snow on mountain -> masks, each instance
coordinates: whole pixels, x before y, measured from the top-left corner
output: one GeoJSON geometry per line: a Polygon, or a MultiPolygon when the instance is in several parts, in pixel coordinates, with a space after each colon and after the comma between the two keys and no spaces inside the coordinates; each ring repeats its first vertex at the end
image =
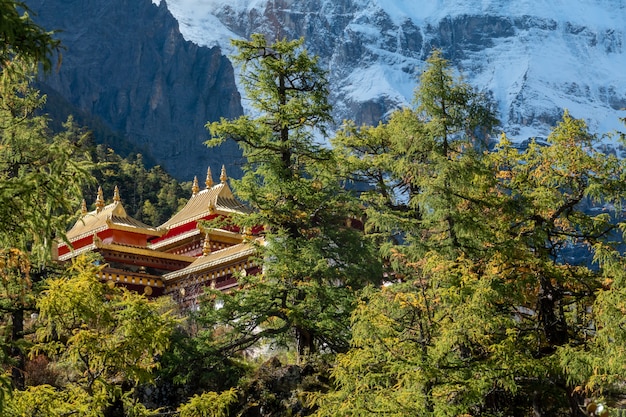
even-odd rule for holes
{"type": "Polygon", "coordinates": [[[567,108],[573,116],[586,118],[591,130],[600,133],[626,128],[618,119],[626,116],[626,61],[624,27],[626,20],[626,1],[622,0],[438,0],[421,1],[405,0],[167,0],[167,6],[179,22],[181,31],[185,38],[201,45],[219,45],[227,54],[232,52],[228,41],[233,38],[247,38],[253,32],[262,32],[270,37],[305,38],[307,49],[320,56],[320,62],[328,68],[336,119],[348,118],[367,123],[375,123],[397,107],[410,104],[417,78],[432,48],[441,48],[467,82],[482,90],[490,91],[497,102],[504,131],[512,138],[523,139],[533,136],[545,136],[567,108]]]}

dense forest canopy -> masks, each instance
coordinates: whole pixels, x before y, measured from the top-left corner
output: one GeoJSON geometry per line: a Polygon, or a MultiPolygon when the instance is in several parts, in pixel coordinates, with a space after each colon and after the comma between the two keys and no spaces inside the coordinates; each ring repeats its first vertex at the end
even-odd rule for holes
{"type": "Polygon", "coordinates": [[[31,23],[20,2],[1,0],[0,129],[0,414],[10,416],[314,416],[618,416],[625,407],[626,334],[623,324],[626,307],[626,271],[623,254],[625,161],[599,150],[603,138],[589,131],[584,122],[565,113],[545,143],[518,148],[503,134],[497,139],[497,118],[492,103],[458,76],[440,51],[433,52],[416,87],[413,106],[396,111],[377,126],[357,126],[348,120],[335,134],[325,131],[330,121],[327,77],[299,39],[270,42],[260,35],[233,42],[243,67],[242,79],[258,115],[209,123],[210,146],[235,139],[247,160],[242,179],[232,183],[237,196],[253,209],[253,214],[229,219],[240,228],[263,226],[264,243],[256,248],[264,267],[258,275],[239,276],[240,288],[227,294],[208,289],[198,310],[181,314],[167,296],[153,300],[127,290],[104,285],[96,279],[101,266],[92,255],[78,257],[69,265],[54,264],[49,256],[54,237],[62,236],[83,198],[91,199],[98,184],[110,194],[117,184],[131,214],[157,226],[179,208],[189,193],[159,167],[145,169],[140,155],[124,160],[105,147],[90,145],[88,132],[69,119],[59,133],[51,131],[47,117],[36,112],[45,99],[31,86],[37,68],[59,46],[49,33],[31,23]],[[313,139],[326,136],[332,146],[321,146],[313,139]]]}

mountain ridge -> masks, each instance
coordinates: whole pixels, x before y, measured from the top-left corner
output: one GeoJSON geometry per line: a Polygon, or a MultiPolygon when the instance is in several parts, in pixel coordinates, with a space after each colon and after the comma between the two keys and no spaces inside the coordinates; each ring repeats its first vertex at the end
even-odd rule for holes
{"type": "Polygon", "coordinates": [[[245,38],[257,31],[272,37],[304,38],[307,46],[329,70],[336,119],[354,118],[359,122],[374,124],[396,108],[409,105],[418,76],[432,48],[440,48],[467,81],[478,89],[491,92],[497,102],[504,131],[514,138],[545,137],[567,108],[574,117],[586,118],[592,131],[602,133],[624,127],[619,121],[626,103],[626,56],[624,49],[624,31],[620,22],[626,21],[626,6],[622,0],[579,0],[575,2],[522,1],[513,3],[495,0],[424,1],[418,4],[407,0],[341,0],[337,1],[311,0],[298,1],[290,0],[168,0],[167,6],[178,20],[184,37],[202,45],[217,45],[229,51],[228,38],[245,38]]]}
{"type": "Polygon", "coordinates": [[[93,115],[103,121],[111,130],[127,137],[134,146],[147,154],[146,159],[155,161],[180,180],[192,180],[194,175],[202,176],[210,165],[216,171],[224,162],[233,168],[228,171],[235,176],[242,155],[235,143],[227,143],[219,148],[209,149],[202,143],[210,137],[204,126],[208,122],[224,117],[236,117],[242,114],[241,100],[235,84],[232,65],[217,46],[209,47],[199,46],[183,38],[179,31],[177,22],[166,7],[155,5],[149,0],[27,0],[28,7],[33,10],[37,23],[50,30],[60,30],[57,35],[64,47],[61,66],[40,80],[46,90],[51,89],[64,98],[80,112],[93,115]]]}

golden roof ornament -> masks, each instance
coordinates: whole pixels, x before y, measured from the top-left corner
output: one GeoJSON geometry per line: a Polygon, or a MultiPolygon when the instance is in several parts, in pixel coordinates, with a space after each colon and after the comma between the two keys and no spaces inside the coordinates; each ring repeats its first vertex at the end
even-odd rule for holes
{"type": "Polygon", "coordinates": [[[105,204],[104,200],[102,187],[100,186],[98,189],[96,202],[95,204],[96,208],[96,212],[98,212],[98,213],[104,208],[105,204]]]}
{"type": "Polygon", "coordinates": [[[202,250],[203,256],[208,256],[211,252],[211,245],[210,238],[208,233],[205,234],[205,239],[203,244],[203,248],[202,250]]]}
{"type": "Polygon", "coordinates": [[[207,170],[207,176],[205,182],[207,189],[211,188],[214,184],[212,177],[212,175],[210,165],[207,170]]]}
{"type": "Polygon", "coordinates": [[[192,196],[194,196],[198,194],[199,190],[199,188],[197,176],[194,176],[194,178],[192,188],[192,196]]]}
{"type": "Polygon", "coordinates": [[[87,206],[86,201],[87,200],[83,199],[81,205],[81,213],[83,216],[87,214],[87,206]]]}
{"type": "Polygon", "coordinates": [[[113,200],[115,203],[119,203],[121,200],[118,186],[116,185],[114,189],[114,195],[113,200]]]}
{"type": "Polygon", "coordinates": [[[221,173],[220,178],[220,180],[222,184],[226,183],[226,182],[228,178],[226,174],[226,170],[225,165],[222,165],[221,173]]]}

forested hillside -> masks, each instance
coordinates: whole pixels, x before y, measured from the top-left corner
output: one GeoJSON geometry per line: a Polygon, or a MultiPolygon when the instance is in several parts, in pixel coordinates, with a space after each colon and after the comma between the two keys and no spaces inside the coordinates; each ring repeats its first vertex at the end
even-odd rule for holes
{"type": "Polygon", "coordinates": [[[239,286],[227,294],[208,288],[197,311],[182,311],[167,297],[151,299],[123,288],[102,284],[96,277],[102,266],[94,255],[79,256],[69,265],[54,264],[49,256],[54,239],[62,236],[81,201],[98,183],[123,185],[122,198],[152,224],[180,201],[180,185],[157,168],[145,170],[140,158],[123,160],[102,147],[90,147],[88,133],[70,120],[55,134],[47,118],[38,113],[45,98],[31,86],[38,66],[48,69],[58,45],[46,30],[34,24],[12,0],[0,0],[0,302],[0,415],[56,417],[205,416],[620,416],[626,407],[626,329],[626,260],[623,253],[626,162],[600,148],[603,138],[589,132],[585,122],[566,113],[544,143],[532,142],[520,150],[503,133],[495,147],[485,140],[499,122],[489,99],[461,79],[441,51],[433,51],[415,89],[414,105],[394,112],[386,123],[363,127],[347,120],[337,133],[326,128],[332,124],[328,80],[317,59],[304,49],[302,40],[269,41],[261,35],[233,42],[242,71],[242,82],[258,114],[208,123],[209,147],[231,139],[239,145],[246,161],[241,180],[232,184],[237,196],[253,208],[252,214],[229,219],[239,229],[262,226],[264,243],[255,247],[264,266],[258,274],[239,274],[239,286]],[[572,246],[588,254],[588,260],[566,256],[572,246]],[[314,139],[327,136],[332,147],[322,146],[314,139]]]}
{"type": "MultiPolygon", "coordinates": [[[[182,184],[169,175],[160,165],[147,169],[141,154],[132,155],[126,158],[122,158],[111,149],[103,145],[89,146],[92,159],[96,164],[93,174],[95,181],[94,185],[82,189],[89,209],[93,209],[97,194],[98,187],[102,187],[104,196],[109,199],[113,199],[114,189],[117,186],[127,212],[133,217],[149,225],[160,226],[183,206],[191,195],[191,181],[182,184]]],[[[204,170],[200,169],[197,174],[201,174],[204,170]]]]}

